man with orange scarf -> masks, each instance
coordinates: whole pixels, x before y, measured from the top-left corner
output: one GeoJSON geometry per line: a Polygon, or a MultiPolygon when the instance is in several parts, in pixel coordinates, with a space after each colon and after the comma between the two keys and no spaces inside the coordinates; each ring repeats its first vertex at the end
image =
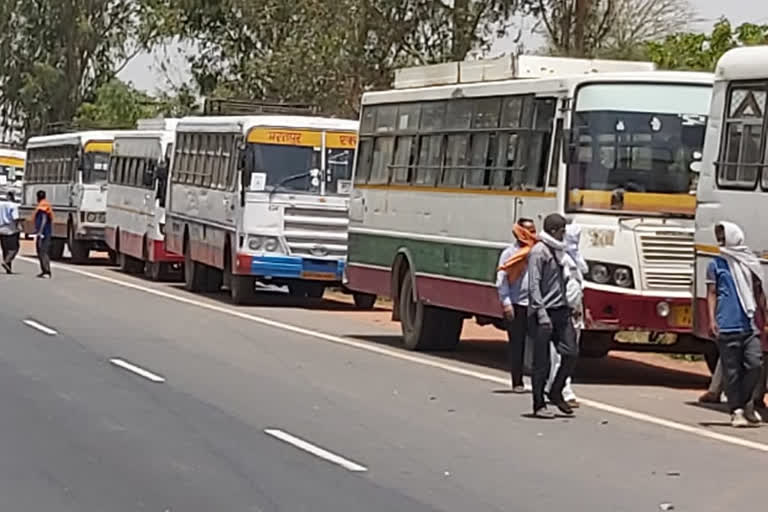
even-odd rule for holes
{"type": "Polygon", "coordinates": [[[528,280],[527,267],[528,254],[536,242],[536,230],[534,222],[529,219],[521,218],[513,227],[513,231],[516,241],[502,252],[499,261],[496,283],[500,302],[504,313],[504,318],[509,341],[508,345],[509,360],[513,393],[524,393],[525,389],[523,381],[523,363],[527,333],[528,280]]]}
{"type": "Polygon", "coordinates": [[[52,233],[53,215],[53,211],[50,204],[47,200],[45,191],[41,190],[37,192],[37,199],[38,203],[35,212],[34,219],[36,238],[36,248],[41,270],[37,277],[42,278],[51,278],[50,261],[50,250],[52,233]]]}

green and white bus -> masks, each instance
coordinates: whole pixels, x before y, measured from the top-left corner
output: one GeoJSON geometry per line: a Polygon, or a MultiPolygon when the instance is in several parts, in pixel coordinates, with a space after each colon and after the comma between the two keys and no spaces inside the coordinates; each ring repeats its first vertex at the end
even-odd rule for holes
{"type": "MultiPolygon", "coordinates": [[[[486,81],[482,76],[502,75],[488,64],[480,74],[466,62],[427,68],[410,72],[394,90],[366,93],[362,100],[359,147],[351,198],[347,287],[356,292],[393,298],[393,318],[401,322],[406,348],[428,350],[452,348],[458,343],[464,319],[473,316],[486,323],[502,317],[494,281],[500,252],[512,239],[511,225],[520,217],[532,218],[537,224],[551,211],[566,214],[583,227],[582,250],[590,266],[584,300],[592,319],[583,336],[583,352],[598,356],[614,349],[704,353],[706,347],[691,335],[691,307],[694,254],[695,172],[702,149],[713,80],[710,74],[655,71],[645,63],[636,63],[644,71],[614,72],[610,62],[574,61],[566,65],[568,76],[550,68],[545,77],[520,79],[522,65],[513,79],[486,81]],[[472,75],[481,75],[481,81],[469,83],[472,75]]],[[[627,70],[626,62],[615,66],[627,70]]]]}

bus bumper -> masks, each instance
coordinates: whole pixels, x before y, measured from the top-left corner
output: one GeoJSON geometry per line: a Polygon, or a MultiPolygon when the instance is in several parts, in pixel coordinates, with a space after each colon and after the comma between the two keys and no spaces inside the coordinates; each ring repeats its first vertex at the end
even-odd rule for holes
{"type": "Polygon", "coordinates": [[[259,256],[239,254],[236,263],[236,274],[251,275],[270,278],[295,279],[334,282],[341,282],[344,274],[345,264],[344,260],[322,260],[293,256],[259,256]]]}
{"type": "Polygon", "coordinates": [[[691,333],[693,326],[692,300],[688,298],[674,298],[652,297],[621,293],[616,293],[599,290],[586,289],[584,293],[584,301],[585,307],[589,312],[591,320],[588,330],[617,331],[627,331],[631,330],[665,332],[682,333],[691,333]]]}

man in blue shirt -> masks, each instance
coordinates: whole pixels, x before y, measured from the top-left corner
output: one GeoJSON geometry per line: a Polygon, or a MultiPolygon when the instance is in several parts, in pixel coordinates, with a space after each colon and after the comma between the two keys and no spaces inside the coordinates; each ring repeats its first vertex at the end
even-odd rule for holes
{"type": "Polygon", "coordinates": [[[527,263],[527,256],[528,252],[535,242],[536,227],[532,219],[520,218],[514,227],[515,242],[504,250],[499,259],[496,285],[500,301],[504,314],[505,325],[508,335],[508,351],[513,393],[525,393],[523,378],[523,364],[527,333],[528,280],[527,263]]]}
{"type": "Polygon", "coordinates": [[[733,223],[723,222],[715,226],[715,233],[720,249],[720,255],[709,264],[706,275],[708,310],[711,333],[717,338],[725,377],[726,393],[731,414],[731,425],[740,428],[759,425],[763,421],[755,410],[752,397],[760,376],[762,361],[762,353],[758,331],[754,320],[757,308],[765,305],[765,297],[763,293],[763,274],[760,262],[744,243],[744,235],[741,229],[733,223]]]}

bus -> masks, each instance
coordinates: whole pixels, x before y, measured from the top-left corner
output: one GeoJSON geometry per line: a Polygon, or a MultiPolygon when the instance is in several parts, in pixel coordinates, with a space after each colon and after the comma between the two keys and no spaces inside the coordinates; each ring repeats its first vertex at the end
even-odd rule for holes
{"type": "Polygon", "coordinates": [[[23,177],[26,153],[23,151],[0,147],[0,197],[7,198],[7,192],[13,192],[18,203],[21,198],[21,184],[23,177]]]}
{"type": "Polygon", "coordinates": [[[303,297],[320,297],[327,286],[341,283],[346,259],[348,216],[348,197],[357,138],[357,121],[285,115],[258,115],[254,116],[196,117],[182,119],[178,124],[168,201],[166,243],[168,250],[184,256],[185,287],[191,291],[215,291],[223,286],[229,289],[233,302],[239,305],[253,298],[256,281],[288,287],[292,294],[303,297]]]}
{"type": "Polygon", "coordinates": [[[34,233],[33,213],[36,206],[36,193],[40,190],[45,191],[54,211],[53,235],[51,249],[51,258],[57,260],[62,258],[66,243],[73,263],[83,263],[88,260],[91,250],[108,250],[104,238],[106,214],[107,179],[110,156],[116,131],[85,131],[79,132],[32,137],[27,143],[27,157],[22,190],[22,203],[20,210],[25,219],[25,233],[34,233]]]}
{"type": "Polygon", "coordinates": [[[116,255],[121,270],[128,273],[144,273],[150,279],[156,281],[180,274],[182,259],[180,255],[165,251],[165,208],[168,172],[174,145],[176,119],[157,120],[154,124],[140,121],[138,126],[144,130],[121,133],[115,138],[109,171],[109,192],[107,200],[106,229],[105,237],[107,245],[116,255]],[[147,125],[159,130],[146,129],[147,125]]]}
{"type": "MultiPolygon", "coordinates": [[[[760,256],[763,264],[768,264],[768,234],[762,222],[761,208],[768,203],[768,45],[729,50],[719,61],[716,68],[713,96],[698,187],[698,205],[696,213],[695,319],[694,328],[696,335],[704,339],[710,339],[705,276],[708,265],[719,252],[713,227],[720,221],[736,222],[744,231],[747,245],[760,256]]],[[[716,347],[713,343],[712,359],[716,360],[716,347]]]]}
{"type": "Polygon", "coordinates": [[[540,228],[545,215],[558,211],[583,227],[581,248],[589,266],[584,300],[590,322],[582,335],[582,355],[601,357],[613,349],[699,353],[704,345],[692,336],[691,305],[694,255],[695,165],[701,156],[713,80],[712,74],[639,70],[614,72],[612,61],[569,61],[565,76],[556,67],[568,59],[557,59],[554,66],[542,56],[524,66],[505,63],[502,70],[494,70],[492,60],[481,74],[472,71],[473,63],[455,63],[450,67],[413,70],[391,90],[363,95],[359,147],[350,206],[348,286],[352,291],[393,298],[393,320],[400,320],[405,347],[416,350],[452,349],[458,343],[464,319],[473,316],[482,324],[500,325],[502,313],[495,288],[498,257],[512,239],[512,224],[519,218],[532,218],[540,228]],[[516,70],[539,70],[544,77],[519,79],[516,70]]]}

